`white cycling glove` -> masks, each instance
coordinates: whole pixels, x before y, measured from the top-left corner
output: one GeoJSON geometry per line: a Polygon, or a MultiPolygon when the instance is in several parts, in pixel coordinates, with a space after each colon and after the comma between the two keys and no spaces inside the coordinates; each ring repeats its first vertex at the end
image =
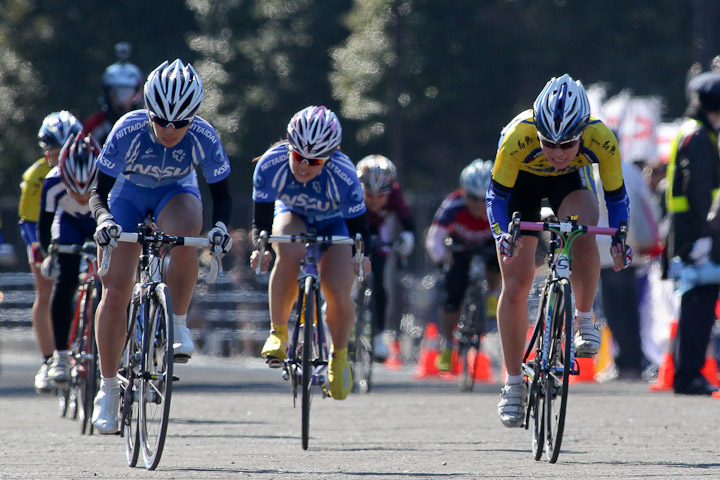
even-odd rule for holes
{"type": "Polygon", "coordinates": [[[508,233],[503,233],[497,240],[497,249],[501,256],[508,256],[510,252],[510,247],[512,243],[512,236],[508,233]]]}
{"type": "Polygon", "coordinates": [[[46,278],[50,279],[54,279],[59,273],[57,268],[56,259],[55,255],[48,255],[42,260],[40,271],[42,275],[46,278]]]}
{"type": "Polygon", "coordinates": [[[701,265],[709,260],[712,247],[712,237],[701,237],[696,240],[693,244],[693,248],[689,254],[690,260],[691,258],[696,265],[701,265]]]}
{"type": "Polygon", "coordinates": [[[404,231],[399,234],[394,247],[395,250],[399,256],[405,258],[409,256],[412,252],[414,248],[415,242],[414,234],[410,231],[404,231]]]}
{"type": "Polygon", "coordinates": [[[97,227],[94,236],[95,241],[99,247],[103,248],[107,247],[116,248],[118,245],[117,239],[122,231],[121,226],[117,224],[111,219],[104,219],[97,227]]]}
{"type": "Polygon", "coordinates": [[[211,252],[215,255],[226,254],[230,251],[233,242],[232,238],[228,233],[226,225],[219,220],[212,229],[208,233],[208,237],[211,247],[211,252]]]}

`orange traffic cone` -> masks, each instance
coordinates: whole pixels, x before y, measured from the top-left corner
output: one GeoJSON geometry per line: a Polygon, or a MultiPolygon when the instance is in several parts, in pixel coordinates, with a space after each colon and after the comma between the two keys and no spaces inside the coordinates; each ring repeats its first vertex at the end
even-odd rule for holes
{"type": "Polygon", "coordinates": [[[716,388],[720,387],[720,385],[717,361],[712,355],[707,355],[706,360],[700,372],[712,386],[716,388]]]}
{"type": "Polygon", "coordinates": [[[416,378],[424,378],[430,376],[439,375],[439,371],[435,365],[435,360],[438,355],[438,344],[439,336],[437,324],[432,322],[428,322],[425,327],[424,337],[421,344],[421,349],[418,358],[417,367],[415,375],[416,378]]]}
{"type": "Polygon", "coordinates": [[[401,352],[400,344],[399,340],[395,339],[389,346],[389,354],[388,358],[384,362],[385,367],[392,370],[400,370],[402,367],[402,362],[400,354],[401,352]]]}
{"type": "Polygon", "coordinates": [[[673,389],[674,367],[673,352],[673,345],[677,334],[678,322],[676,319],[672,319],[670,326],[670,333],[667,348],[659,367],[657,380],[655,383],[650,385],[650,391],[665,391],[673,389]]]}
{"type": "Polygon", "coordinates": [[[578,375],[570,375],[570,383],[595,382],[595,358],[580,358],[576,357],[575,360],[576,360],[579,371],[578,375]]]}
{"type": "Polygon", "coordinates": [[[474,380],[479,381],[493,383],[495,382],[492,372],[491,362],[488,356],[481,347],[477,352],[474,361],[474,380]]]}

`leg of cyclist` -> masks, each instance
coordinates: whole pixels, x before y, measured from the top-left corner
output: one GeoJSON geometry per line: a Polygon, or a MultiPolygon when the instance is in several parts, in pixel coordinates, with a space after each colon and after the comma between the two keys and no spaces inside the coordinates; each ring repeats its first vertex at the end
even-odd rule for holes
{"type": "MultiPolygon", "coordinates": [[[[187,313],[197,281],[197,276],[199,267],[197,249],[193,247],[176,247],[170,251],[170,261],[165,279],[172,301],[174,324],[174,350],[175,360],[181,363],[187,362],[194,352],[195,348],[191,333],[186,324],[187,313]]],[[[156,216],[158,227],[167,234],[181,236],[198,236],[202,228],[202,205],[200,201],[194,194],[182,193],[171,197],[156,216]]]]}
{"type": "MultiPolygon", "coordinates": [[[[285,360],[288,339],[287,324],[298,292],[297,277],[301,260],[304,256],[305,250],[303,244],[274,244],[273,248],[276,254],[275,262],[270,275],[268,292],[271,324],[271,331],[262,349],[261,354],[265,359],[285,360]]],[[[272,234],[276,235],[305,233],[308,229],[300,217],[289,212],[279,213],[274,219],[272,234]]]]}
{"type": "Polygon", "coordinates": [[[385,274],[386,255],[374,247],[370,257],[374,272],[372,277],[373,281],[372,286],[372,297],[374,304],[374,311],[372,316],[374,337],[372,347],[373,356],[376,360],[383,361],[388,357],[389,353],[387,346],[383,338],[383,332],[386,327],[387,301],[387,294],[385,282],[385,274]]]}
{"type": "Polygon", "coordinates": [[[353,381],[347,356],[348,341],[354,324],[355,318],[354,306],[351,297],[351,291],[355,278],[351,261],[351,247],[347,245],[333,245],[322,256],[320,262],[322,290],[327,301],[326,320],[332,339],[332,350],[329,368],[330,392],[334,399],[341,400],[347,397],[352,389],[353,381]]]}
{"type": "Polygon", "coordinates": [[[48,372],[49,379],[58,385],[68,383],[70,376],[68,357],[69,353],[68,338],[74,312],[74,297],[78,284],[78,279],[80,264],[80,255],[61,254],[57,258],[58,275],[55,279],[51,300],[51,315],[54,329],[55,345],[52,362],[48,372]]]}
{"type": "Polygon", "coordinates": [[[501,392],[501,400],[498,405],[498,413],[503,424],[508,427],[520,427],[524,423],[526,394],[521,367],[529,322],[528,313],[528,297],[534,276],[535,266],[535,251],[538,239],[531,235],[524,235],[522,248],[516,250],[514,262],[505,263],[498,257],[502,278],[501,294],[498,301],[497,318],[507,375],[504,387],[501,392]]]}
{"type": "Polygon", "coordinates": [[[127,310],[133,288],[139,254],[141,249],[140,245],[121,242],[112,251],[112,258],[109,271],[102,277],[103,290],[96,314],[96,338],[102,379],[99,392],[95,399],[92,422],[100,434],[115,434],[118,429],[118,421],[119,387],[117,377],[117,372],[123,353],[127,329],[127,310]]]}
{"type": "Polygon", "coordinates": [[[35,286],[35,297],[32,308],[32,323],[36,338],[38,348],[43,356],[44,360],[35,378],[35,388],[40,392],[47,392],[53,390],[48,376],[48,372],[53,353],[54,345],[53,327],[50,314],[50,297],[53,285],[53,280],[44,277],[40,272],[39,264],[31,260],[30,267],[34,278],[35,286]]]}
{"type": "Polygon", "coordinates": [[[443,342],[441,347],[440,352],[435,361],[435,365],[438,370],[446,372],[450,371],[452,367],[453,341],[453,333],[458,324],[460,316],[460,309],[463,298],[468,285],[469,277],[469,266],[471,257],[463,252],[452,252],[452,264],[445,277],[446,298],[441,308],[442,338],[443,342]]]}
{"type": "MultiPolygon", "coordinates": [[[[578,237],[572,245],[572,253],[573,265],[571,280],[576,306],[576,319],[574,323],[575,335],[574,339],[575,347],[575,352],[578,357],[592,357],[599,351],[601,339],[599,330],[594,324],[592,318],[592,309],[599,282],[600,272],[600,259],[595,236],[586,234],[578,237]]],[[[579,223],[587,225],[597,225],[599,217],[598,201],[594,192],[586,189],[570,192],[562,202],[558,212],[559,219],[566,218],[570,215],[577,215],[579,223]]]]}

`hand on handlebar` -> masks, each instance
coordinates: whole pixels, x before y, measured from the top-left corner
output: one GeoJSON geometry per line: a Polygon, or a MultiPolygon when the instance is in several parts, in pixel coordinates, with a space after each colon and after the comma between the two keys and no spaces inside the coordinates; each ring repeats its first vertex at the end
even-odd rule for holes
{"type": "Polygon", "coordinates": [[[210,251],[215,256],[228,254],[232,247],[233,241],[232,237],[228,233],[226,225],[222,222],[218,221],[208,234],[208,238],[210,245],[210,251]]]}
{"type": "Polygon", "coordinates": [[[496,242],[498,251],[503,258],[503,262],[507,264],[511,263],[514,259],[516,255],[516,251],[520,248],[522,248],[522,236],[518,235],[513,243],[513,236],[509,233],[503,233],[496,242]]]}
{"type": "Polygon", "coordinates": [[[97,227],[93,237],[98,246],[102,248],[110,247],[115,249],[118,245],[117,239],[118,239],[122,230],[121,226],[111,219],[105,219],[97,227]]]}

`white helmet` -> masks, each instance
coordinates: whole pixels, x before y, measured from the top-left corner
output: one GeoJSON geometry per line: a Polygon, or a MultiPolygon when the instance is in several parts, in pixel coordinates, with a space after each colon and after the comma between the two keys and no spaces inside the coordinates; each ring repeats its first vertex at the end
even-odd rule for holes
{"type": "Polygon", "coordinates": [[[202,82],[198,74],[190,64],[184,65],[181,60],[177,59],[172,63],[164,62],[149,74],[144,87],[144,95],[146,106],[151,113],[170,122],[190,119],[194,117],[204,97],[204,91],[202,82]]]}
{"type": "Polygon", "coordinates": [[[65,110],[54,112],[46,116],[38,132],[38,143],[42,149],[46,149],[58,147],[62,147],[71,135],[79,133],[82,129],[82,125],[78,119],[71,113],[65,110]]]}
{"type": "Polygon", "coordinates": [[[83,136],[81,132],[74,138],[71,136],[63,147],[59,157],[59,166],[62,182],[73,192],[81,195],[88,194],[95,184],[98,170],[96,160],[100,152],[100,147],[91,135],[83,136]]]}
{"type": "Polygon", "coordinates": [[[475,197],[485,198],[492,176],[493,162],[483,160],[479,158],[472,162],[462,170],[460,177],[460,187],[475,197]]]}
{"type": "Polygon", "coordinates": [[[574,81],[567,73],[558,78],[553,77],[546,85],[535,101],[533,108],[534,123],[540,136],[553,143],[559,143],[577,140],[582,134],[589,121],[590,113],[590,104],[584,88],[581,81],[574,81]]]}
{"type": "Polygon", "coordinates": [[[294,115],[287,126],[287,139],[291,150],[306,158],[328,159],[339,146],[342,139],[342,128],[336,115],[330,110],[323,106],[308,106],[294,115]]]}
{"type": "Polygon", "coordinates": [[[364,157],[356,166],[356,170],[364,191],[374,196],[376,196],[388,193],[392,190],[393,185],[397,180],[397,174],[395,164],[384,156],[375,154],[364,157]]]}

